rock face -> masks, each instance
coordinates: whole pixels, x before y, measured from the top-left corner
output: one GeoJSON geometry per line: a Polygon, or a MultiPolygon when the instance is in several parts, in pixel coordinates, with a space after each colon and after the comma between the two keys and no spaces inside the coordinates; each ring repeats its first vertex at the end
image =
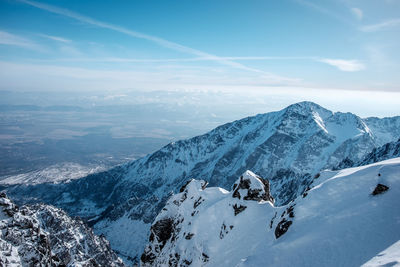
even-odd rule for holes
{"type": "Polygon", "coordinates": [[[111,249],[108,242],[104,237],[99,237],[93,234],[92,230],[79,220],[70,218],[63,211],[53,207],[39,204],[32,206],[25,206],[18,208],[4,193],[0,193],[0,266],[115,266],[125,266],[122,261],[111,249]]]}
{"type": "MultiPolygon", "coordinates": [[[[59,184],[16,185],[5,188],[10,196],[20,203],[33,203],[39,201],[57,206],[67,211],[70,215],[82,217],[92,225],[97,233],[104,233],[111,244],[120,254],[137,260],[142,251],[149,235],[151,223],[173,192],[178,192],[188,179],[197,178],[209,182],[211,186],[229,188],[240,175],[249,169],[268,179],[271,186],[271,193],[277,205],[287,204],[303,193],[309,187],[314,175],[322,169],[335,167],[346,157],[353,162],[357,162],[373,149],[388,142],[397,140],[400,135],[400,117],[381,119],[376,118],[362,119],[351,113],[334,113],[316,104],[309,102],[302,102],[290,106],[280,111],[262,114],[225,124],[203,135],[172,143],[145,157],[102,173],[94,174],[81,179],[59,184]],[[120,231],[122,226],[134,235],[130,240],[120,231]]],[[[262,197],[258,193],[250,192],[249,198],[262,197]]]]}
{"type": "MultiPolygon", "coordinates": [[[[267,201],[269,192],[266,188],[267,181],[247,170],[235,183],[231,192],[215,187],[204,187],[205,181],[191,180],[180,192],[169,199],[151,227],[151,234],[144,252],[141,257],[141,266],[219,266],[224,267],[241,266],[359,266],[400,239],[400,209],[396,209],[400,198],[400,157],[371,165],[336,171],[326,170],[321,173],[308,188],[306,197],[300,196],[286,205],[275,207],[271,201],[267,201]],[[382,194],[378,196],[371,196],[371,190],[375,187],[373,195],[382,194]]],[[[386,262],[393,263],[400,262],[398,257],[386,262]]]]}

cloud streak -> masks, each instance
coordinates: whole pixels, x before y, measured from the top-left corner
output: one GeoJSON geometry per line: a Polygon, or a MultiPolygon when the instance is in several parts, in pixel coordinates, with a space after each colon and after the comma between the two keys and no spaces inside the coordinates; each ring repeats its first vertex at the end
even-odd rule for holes
{"type": "Polygon", "coordinates": [[[360,71],[365,69],[365,65],[360,62],[356,60],[352,60],[334,59],[323,58],[318,60],[319,61],[323,63],[329,64],[329,65],[333,66],[342,71],[349,72],[353,72],[360,71]]]}
{"type": "MultiPolygon", "coordinates": [[[[238,56],[234,56],[230,57],[218,57],[222,60],[243,61],[259,61],[302,60],[318,62],[327,64],[335,67],[339,70],[348,72],[352,72],[359,71],[365,69],[365,65],[360,62],[360,61],[352,59],[353,60],[339,59],[332,59],[316,57],[304,56],[293,57],[277,56],[246,56],[242,57],[238,56]]],[[[214,58],[206,57],[182,58],[158,59],[147,59],[125,58],[108,57],[106,58],[65,58],[55,60],[61,63],[61,61],[68,62],[98,62],[121,63],[163,63],[186,62],[214,61],[214,58]]]]}
{"type": "MultiPolygon", "coordinates": [[[[123,63],[157,63],[180,62],[187,62],[210,61],[215,61],[215,57],[204,57],[182,58],[156,59],[144,59],[130,58],[108,57],[103,58],[62,58],[56,59],[56,61],[73,62],[100,62],[123,63]]],[[[272,60],[270,61],[279,60],[314,60],[318,58],[314,57],[296,57],[274,56],[232,56],[230,57],[217,57],[221,60],[234,61],[267,61],[272,60]]]]}
{"type": "Polygon", "coordinates": [[[56,36],[54,36],[43,34],[38,34],[39,36],[55,41],[63,43],[71,43],[72,41],[68,39],[56,36]]]}
{"type": "Polygon", "coordinates": [[[223,65],[229,66],[235,68],[253,72],[262,73],[279,77],[271,73],[265,72],[261,70],[249,67],[233,61],[224,59],[214,55],[189,47],[155,36],[146,34],[128,29],[123,27],[104,22],[73,12],[69,10],[46,4],[34,1],[26,0],[16,0],[22,3],[56,14],[71,18],[78,21],[88,24],[96,26],[100,28],[108,29],[114,31],[133,37],[150,41],[160,46],[184,53],[194,55],[200,57],[205,57],[210,59],[223,65]]]}
{"type": "Polygon", "coordinates": [[[336,20],[346,24],[353,25],[352,22],[351,22],[347,19],[329,9],[323,7],[312,2],[305,0],[294,0],[294,2],[304,6],[315,10],[322,14],[326,15],[336,20]]]}
{"type": "Polygon", "coordinates": [[[161,68],[156,70],[150,71],[139,68],[127,70],[115,70],[79,67],[62,66],[56,65],[17,63],[2,61],[0,59],[0,81],[1,79],[0,89],[15,88],[13,89],[46,90],[52,89],[63,90],[98,90],[118,90],[126,88],[150,90],[159,90],[197,88],[204,87],[213,88],[220,87],[231,88],[247,86],[252,86],[261,88],[265,86],[293,86],[298,85],[301,81],[295,80],[283,82],[281,79],[275,79],[267,75],[249,72],[242,75],[236,75],[229,70],[210,69],[206,67],[194,69],[184,67],[183,69],[165,68],[161,68]]]}
{"type": "Polygon", "coordinates": [[[4,45],[15,46],[27,49],[38,51],[43,51],[43,48],[38,44],[30,40],[4,31],[0,31],[0,44],[4,45]]]}
{"type": "Polygon", "coordinates": [[[364,32],[375,32],[398,26],[400,26],[400,18],[395,18],[397,19],[391,19],[384,21],[380,23],[368,25],[361,27],[360,30],[364,32]]]}

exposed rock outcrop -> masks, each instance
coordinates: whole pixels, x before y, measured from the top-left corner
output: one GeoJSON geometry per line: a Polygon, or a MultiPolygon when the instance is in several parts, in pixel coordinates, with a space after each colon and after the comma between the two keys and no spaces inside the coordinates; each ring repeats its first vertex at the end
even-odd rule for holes
{"type": "Polygon", "coordinates": [[[264,201],[269,201],[274,204],[274,200],[270,193],[270,188],[269,181],[255,174],[250,171],[246,171],[236,182],[233,186],[233,190],[232,197],[245,200],[264,201]]]}
{"type": "Polygon", "coordinates": [[[372,195],[375,195],[373,196],[380,194],[381,194],[387,191],[388,189],[389,191],[389,187],[385,185],[381,184],[377,184],[377,185],[372,193],[372,195]]]}
{"type": "Polygon", "coordinates": [[[96,236],[93,232],[84,222],[77,218],[73,219],[61,210],[47,205],[39,204],[32,206],[23,206],[19,208],[7,197],[5,193],[0,193],[0,266],[84,266],[88,267],[93,266],[124,266],[122,260],[112,251],[108,242],[104,237],[96,236]]]}

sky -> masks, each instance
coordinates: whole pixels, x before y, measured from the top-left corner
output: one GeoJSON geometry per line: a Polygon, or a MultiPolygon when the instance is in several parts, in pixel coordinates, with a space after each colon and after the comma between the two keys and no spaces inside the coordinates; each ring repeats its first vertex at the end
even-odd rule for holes
{"type": "Polygon", "coordinates": [[[204,0],[200,1],[170,0],[125,1],[115,0],[92,1],[72,0],[42,1],[20,0],[0,0],[0,90],[39,91],[88,91],[107,90],[112,91],[135,90],[216,90],[246,94],[289,95],[304,99],[320,96],[328,102],[337,97],[350,96],[372,104],[377,99],[382,108],[400,115],[400,54],[400,0],[246,0],[204,0]]]}

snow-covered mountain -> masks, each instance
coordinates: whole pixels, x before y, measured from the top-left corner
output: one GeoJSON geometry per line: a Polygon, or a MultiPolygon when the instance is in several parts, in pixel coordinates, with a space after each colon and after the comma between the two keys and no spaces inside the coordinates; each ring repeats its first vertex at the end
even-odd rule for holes
{"type": "Polygon", "coordinates": [[[290,106],[280,111],[262,114],[225,124],[203,135],[172,143],[145,157],[110,170],[66,183],[55,184],[19,185],[4,187],[13,198],[21,203],[42,201],[65,209],[69,214],[81,216],[93,226],[96,232],[104,234],[118,253],[130,261],[142,253],[149,234],[150,225],[169,197],[175,192],[189,179],[193,178],[205,180],[212,186],[227,188],[248,168],[271,182],[271,193],[277,206],[287,204],[305,191],[319,170],[336,166],[346,157],[356,163],[373,149],[391,141],[397,140],[400,135],[400,117],[380,119],[363,119],[351,113],[332,112],[312,102],[302,102],[290,106]]]}
{"type": "Polygon", "coordinates": [[[381,147],[377,148],[374,148],[372,152],[368,154],[359,162],[358,166],[366,165],[369,164],[388,159],[398,157],[400,157],[400,139],[395,142],[391,142],[386,144],[381,147]]]}
{"type": "Polygon", "coordinates": [[[103,237],[96,236],[90,228],[82,221],[78,219],[72,219],[63,211],[54,207],[41,204],[17,207],[4,193],[0,193],[0,266],[101,266],[125,266],[122,261],[111,249],[108,241],[103,237]]]}
{"type": "Polygon", "coordinates": [[[366,266],[375,266],[374,262],[386,262],[381,256],[386,255],[390,257],[392,265],[400,262],[399,253],[394,253],[400,238],[400,210],[398,206],[400,199],[400,157],[362,167],[351,168],[338,171],[323,171],[314,181],[305,193],[286,205],[278,207],[274,206],[270,195],[268,181],[247,170],[235,183],[230,192],[218,187],[206,188],[206,181],[193,180],[177,194],[170,198],[152,225],[148,244],[141,258],[141,266],[335,266],[359,266],[367,262],[366,266]],[[385,253],[379,253],[391,246],[385,253]]]}
{"type": "Polygon", "coordinates": [[[396,141],[388,143],[380,147],[375,148],[358,162],[353,162],[350,158],[346,158],[335,167],[333,169],[337,170],[346,168],[353,167],[361,166],[389,159],[397,157],[400,157],[400,139],[396,141]]]}

